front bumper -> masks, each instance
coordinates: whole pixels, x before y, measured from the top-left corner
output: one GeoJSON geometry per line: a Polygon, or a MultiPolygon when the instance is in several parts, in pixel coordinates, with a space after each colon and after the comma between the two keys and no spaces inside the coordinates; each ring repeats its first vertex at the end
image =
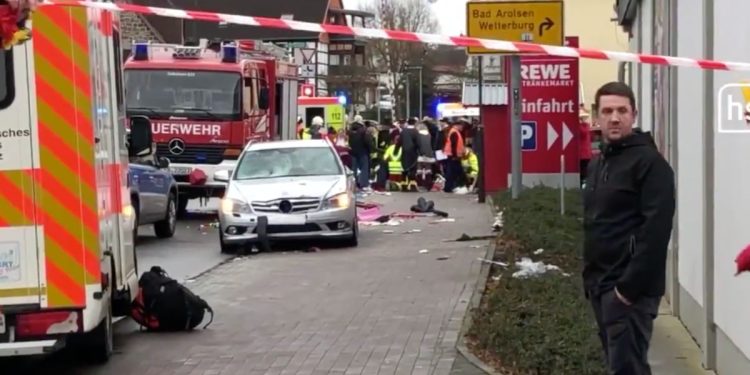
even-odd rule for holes
{"type": "Polygon", "coordinates": [[[356,214],[356,208],[354,206],[343,209],[331,209],[301,213],[292,213],[288,214],[276,213],[228,214],[219,211],[220,229],[222,233],[223,242],[227,245],[242,245],[255,242],[259,240],[258,226],[259,218],[264,216],[269,220],[265,230],[268,240],[319,239],[327,239],[348,238],[352,236],[357,225],[356,214]]]}
{"type": "Polygon", "coordinates": [[[170,166],[173,176],[177,182],[180,195],[185,196],[189,198],[205,196],[207,192],[214,197],[221,197],[226,189],[227,184],[224,182],[215,181],[213,177],[214,173],[221,170],[231,170],[235,168],[237,160],[226,160],[219,164],[171,164],[170,166]],[[207,178],[205,184],[195,185],[190,184],[189,171],[200,169],[206,174],[207,178]]]}

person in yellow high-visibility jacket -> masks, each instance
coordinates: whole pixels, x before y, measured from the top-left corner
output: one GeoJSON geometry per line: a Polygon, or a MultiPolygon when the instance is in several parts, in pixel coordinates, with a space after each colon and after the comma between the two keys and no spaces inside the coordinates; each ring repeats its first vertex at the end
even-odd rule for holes
{"type": "Polygon", "coordinates": [[[383,161],[387,163],[388,171],[388,182],[387,186],[395,186],[392,190],[400,191],[403,178],[403,170],[401,162],[401,158],[402,150],[399,143],[397,141],[390,145],[386,149],[383,156],[383,161]]]}
{"type": "Polygon", "coordinates": [[[479,167],[477,155],[473,152],[472,148],[465,148],[465,153],[462,157],[462,166],[467,177],[469,185],[473,185],[478,175],[478,171],[479,167]]]}

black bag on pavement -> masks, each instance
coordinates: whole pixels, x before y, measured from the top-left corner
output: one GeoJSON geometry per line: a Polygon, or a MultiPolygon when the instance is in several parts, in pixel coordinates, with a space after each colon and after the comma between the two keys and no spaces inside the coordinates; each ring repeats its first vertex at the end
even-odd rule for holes
{"type": "Polygon", "coordinates": [[[192,330],[202,322],[207,311],[212,315],[204,330],[213,320],[213,311],[206,301],[196,295],[186,287],[168,276],[166,272],[159,266],[154,266],[142,275],[139,281],[139,294],[133,304],[131,311],[132,318],[141,325],[152,331],[175,331],[192,330]]]}

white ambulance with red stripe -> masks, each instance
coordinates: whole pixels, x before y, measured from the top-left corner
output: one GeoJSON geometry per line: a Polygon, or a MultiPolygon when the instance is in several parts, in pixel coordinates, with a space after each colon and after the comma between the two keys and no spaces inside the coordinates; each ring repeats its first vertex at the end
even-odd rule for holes
{"type": "Polygon", "coordinates": [[[285,49],[271,44],[250,41],[212,42],[203,39],[198,46],[188,46],[134,42],[132,54],[125,63],[126,98],[127,114],[148,116],[151,120],[158,156],[170,159],[170,168],[179,186],[178,212],[184,214],[189,199],[207,197],[222,197],[227,184],[213,180],[214,171],[232,169],[241,151],[248,142],[293,138],[297,113],[296,101],[298,78],[297,66],[285,60],[288,55],[285,49]]]}
{"type": "MultiPolygon", "coordinates": [[[[35,355],[49,353],[72,343],[82,343],[83,353],[98,361],[106,361],[113,352],[113,318],[127,315],[139,288],[133,237],[134,216],[128,193],[128,164],[130,153],[126,141],[118,15],[101,10],[41,4],[33,13],[33,31],[31,40],[0,50],[0,356],[35,355]]],[[[131,151],[149,154],[151,145],[151,125],[146,117],[131,119],[131,151]]]]}

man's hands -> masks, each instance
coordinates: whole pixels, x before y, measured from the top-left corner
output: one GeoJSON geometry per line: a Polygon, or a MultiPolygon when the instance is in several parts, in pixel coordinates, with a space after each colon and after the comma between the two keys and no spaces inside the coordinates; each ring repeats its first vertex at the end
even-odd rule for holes
{"type": "Polygon", "coordinates": [[[629,306],[633,303],[628,300],[628,299],[621,295],[619,291],[615,287],[615,294],[618,299],[624,304],[628,306],[629,306]]]}

